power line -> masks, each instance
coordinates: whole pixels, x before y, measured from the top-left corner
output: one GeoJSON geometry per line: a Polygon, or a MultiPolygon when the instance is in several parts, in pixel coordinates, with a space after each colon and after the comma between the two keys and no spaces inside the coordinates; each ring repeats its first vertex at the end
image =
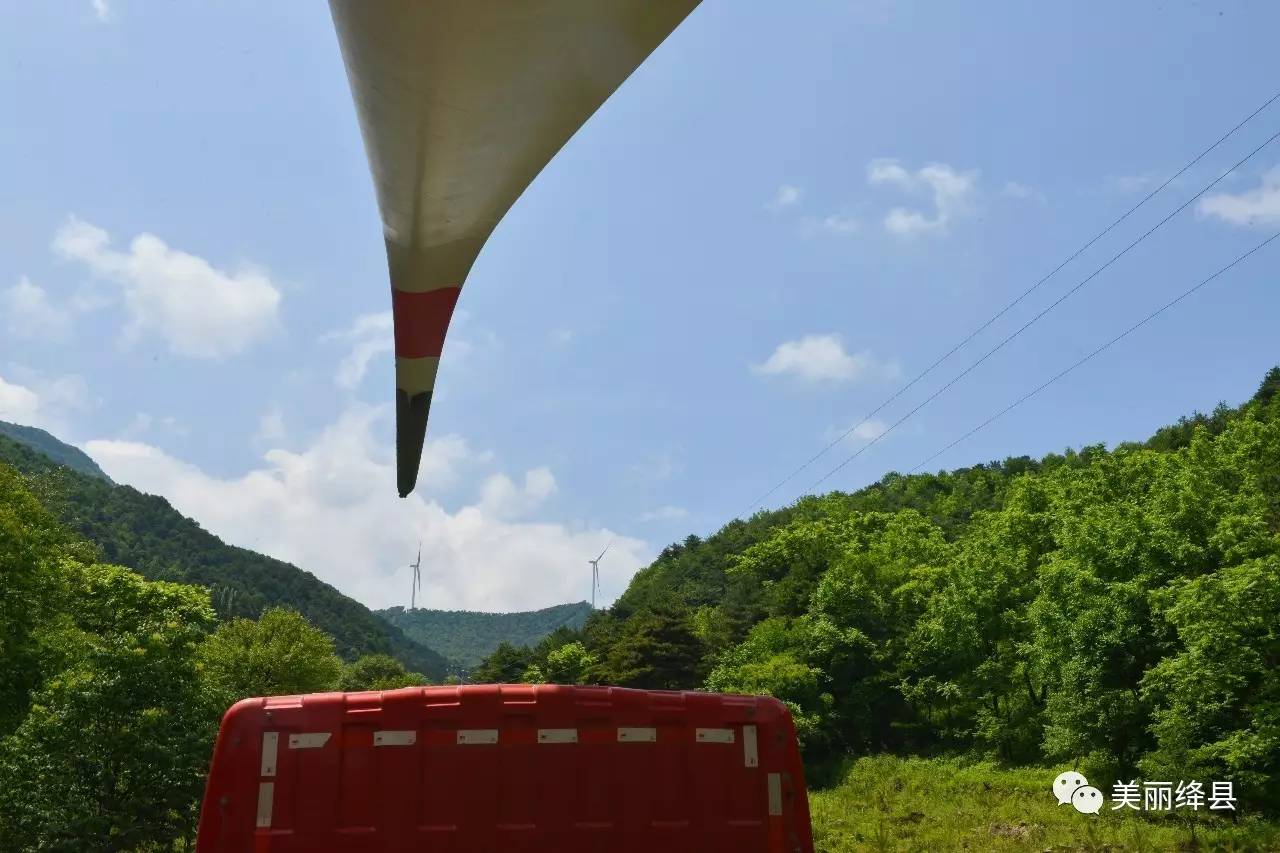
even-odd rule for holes
{"type": "Polygon", "coordinates": [[[935,453],[908,471],[913,474],[938,457],[955,447],[1015,408],[1041,392],[1048,387],[1157,317],[1275,240],[1280,237],[1280,232],[1277,232],[1228,264],[1105,343],[991,417],[950,444],[935,453]]]}
{"type": "Polygon", "coordinates": [[[1153,190],[1031,286],[1007,304],[995,314],[847,430],[824,447],[796,469],[755,500],[747,509],[748,513],[867,422],[1003,316],[1072,261],[1092,246],[1219,146],[1260,113],[1280,98],[1279,91],[1248,116],[1186,164],[1176,173],[1153,190]]]}
{"type": "Polygon", "coordinates": [[[1044,316],[1091,281],[1153,233],[1269,145],[1280,137],[1280,132],[1277,132],[1243,158],[1185,201],[1177,208],[1074,286],[983,355],[901,418],[860,448],[821,478],[810,487],[812,491],[954,385],[1044,316]]]}

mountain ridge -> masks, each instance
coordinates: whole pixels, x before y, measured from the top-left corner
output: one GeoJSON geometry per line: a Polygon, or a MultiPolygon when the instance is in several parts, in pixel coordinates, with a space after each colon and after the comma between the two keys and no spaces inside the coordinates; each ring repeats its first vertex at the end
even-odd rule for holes
{"type": "Polygon", "coordinates": [[[516,646],[531,646],[560,627],[581,630],[592,610],[591,605],[585,601],[556,605],[538,610],[500,613],[461,610],[407,609],[399,606],[375,611],[379,617],[403,630],[408,637],[431,647],[462,668],[472,668],[504,641],[516,646]]]}
{"type": "Polygon", "coordinates": [[[62,441],[43,429],[4,421],[0,421],[0,434],[26,446],[47,457],[54,462],[84,474],[98,478],[110,483],[115,483],[86,453],[75,446],[62,441]]]}

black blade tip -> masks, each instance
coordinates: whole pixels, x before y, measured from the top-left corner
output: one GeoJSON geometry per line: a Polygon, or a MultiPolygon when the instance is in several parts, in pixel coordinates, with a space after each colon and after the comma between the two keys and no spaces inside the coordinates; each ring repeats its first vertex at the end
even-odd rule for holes
{"type": "Polygon", "coordinates": [[[397,461],[397,483],[399,496],[404,499],[412,492],[416,484],[425,437],[431,395],[429,391],[411,395],[401,389],[396,392],[396,439],[397,461]]]}

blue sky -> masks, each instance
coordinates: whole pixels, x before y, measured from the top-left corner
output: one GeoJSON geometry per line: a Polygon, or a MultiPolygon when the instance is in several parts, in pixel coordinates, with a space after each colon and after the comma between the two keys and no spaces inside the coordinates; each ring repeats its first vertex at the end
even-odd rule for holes
{"type": "MultiPolygon", "coordinates": [[[[470,276],[444,353],[421,485],[407,502],[394,497],[388,283],[372,187],[331,22],[322,3],[3,2],[0,58],[0,418],[38,424],[86,448],[115,478],[162,495],[227,540],[295,561],[374,607],[403,602],[413,550],[422,538],[429,605],[517,610],[589,596],[587,558],[615,541],[601,567],[606,601],[666,543],[714,531],[1280,89],[1280,7],[1269,3],[982,4],[892,2],[764,4],[706,0],[551,163],[497,229],[470,276]]],[[[1274,246],[930,466],[936,468],[1143,437],[1182,414],[1247,397],[1280,355],[1276,334],[1278,257],[1274,246]]],[[[1280,226],[1280,145],[1273,144],[984,365],[823,485],[848,490],[911,467],[1280,226]]],[[[888,424],[1280,128],[1278,102],[876,419],[888,424]]],[[[791,501],[875,432],[871,423],[769,499],[770,507],[791,501]]]]}

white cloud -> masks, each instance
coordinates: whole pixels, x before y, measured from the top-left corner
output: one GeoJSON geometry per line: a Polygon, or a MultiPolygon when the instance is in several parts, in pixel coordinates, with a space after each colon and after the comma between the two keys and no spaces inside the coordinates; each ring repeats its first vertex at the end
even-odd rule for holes
{"type": "Polygon", "coordinates": [[[39,427],[42,420],[41,405],[39,395],[25,386],[8,382],[0,376],[0,420],[39,427]]]}
{"type": "Polygon", "coordinates": [[[392,353],[394,348],[394,325],[392,311],[358,316],[349,329],[325,335],[324,340],[342,340],[351,344],[351,349],[339,364],[335,378],[338,385],[349,390],[355,389],[364,379],[373,360],[380,355],[392,353]]]}
{"type": "Polygon", "coordinates": [[[1220,193],[1204,197],[1199,203],[1197,210],[1202,215],[1215,217],[1230,224],[1246,226],[1265,226],[1280,223],[1280,166],[1271,169],[1263,176],[1259,187],[1238,194],[1220,193]]]}
{"type": "Polygon", "coordinates": [[[1008,198],[1023,200],[1033,199],[1041,201],[1045,200],[1043,193],[1031,186],[1014,181],[1007,181],[1001,190],[1001,195],[1008,198]]]}
{"type": "Polygon", "coordinates": [[[475,451],[464,438],[456,434],[448,434],[438,438],[429,439],[425,444],[419,467],[419,482],[441,490],[452,487],[459,482],[463,467],[491,463],[494,457],[491,451],[475,451]]]}
{"type": "Polygon", "coordinates": [[[800,233],[807,238],[817,234],[825,234],[843,237],[852,235],[861,231],[862,223],[857,217],[844,213],[833,213],[824,217],[808,216],[801,218],[799,225],[800,233]]]}
{"type": "Polygon", "coordinates": [[[96,17],[100,21],[105,21],[109,19],[111,14],[111,10],[106,0],[91,0],[91,6],[96,17]]]}
{"type": "Polygon", "coordinates": [[[549,335],[553,344],[560,347],[564,347],[571,343],[574,337],[574,333],[571,329],[562,328],[553,330],[549,335]]]}
{"type": "Polygon", "coordinates": [[[888,427],[883,421],[873,419],[860,422],[853,427],[851,432],[848,427],[839,429],[833,428],[828,430],[825,437],[828,442],[841,438],[848,440],[870,441],[878,438],[886,432],[888,427]]]}
{"type": "Polygon", "coordinates": [[[673,448],[667,448],[653,453],[640,462],[632,464],[630,469],[635,478],[642,481],[659,482],[667,480],[683,471],[683,465],[678,456],[677,450],[673,448]]]}
{"type": "Polygon", "coordinates": [[[639,516],[639,521],[643,522],[664,521],[677,521],[685,519],[689,516],[689,511],[682,507],[671,505],[666,505],[646,512],[639,516]]]}
{"type": "Polygon", "coordinates": [[[1131,193],[1146,192],[1163,182],[1164,178],[1154,173],[1143,173],[1145,174],[1125,175],[1112,177],[1109,182],[1115,189],[1123,193],[1131,193]]]}
{"type": "Polygon", "coordinates": [[[255,441],[264,444],[277,444],[284,441],[288,435],[282,409],[278,406],[273,406],[260,416],[258,428],[254,436],[255,441]]]}
{"type": "Polygon", "coordinates": [[[526,472],[523,486],[518,486],[505,474],[494,474],[487,478],[482,487],[479,507],[496,517],[511,518],[526,515],[534,510],[557,491],[557,485],[549,468],[543,467],[526,472]]]}
{"type": "Polygon", "coordinates": [[[8,380],[0,376],[0,420],[38,427],[65,438],[70,429],[72,415],[89,407],[91,403],[87,385],[81,377],[73,375],[50,377],[29,371],[21,371],[20,379],[8,380]]]}
{"type": "Polygon", "coordinates": [[[872,377],[896,376],[897,367],[890,363],[881,363],[868,352],[850,354],[846,351],[840,336],[833,334],[807,336],[780,344],[764,363],[751,366],[754,373],[769,376],[788,376],[810,383],[855,381],[872,377]]]}
{"type": "Polygon", "coordinates": [[[281,293],[264,272],[247,267],[231,274],[216,268],[203,258],[172,248],[153,234],[143,233],[133,239],[127,252],[113,249],[107,231],[72,216],[57,232],[51,246],[58,255],[84,263],[93,275],[119,284],[130,319],[125,331],[128,340],[149,332],[162,336],[172,353],[199,358],[218,358],[242,352],[277,328],[281,293]]]}
{"type": "Polygon", "coordinates": [[[263,464],[239,477],[220,479],[145,443],[92,440],[85,449],[115,480],[167,497],[176,508],[226,540],[296,564],[372,607],[404,604],[408,593],[407,564],[421,539],[425,606],[501,611],[534,609],[590,596],[587,561],[613,540],[609,559],[600,564],[606,599],[619,594],[634,571],[653,557],[646,543],[611,530],[543,521],[516,521],[503,514],[513,509],[528,512],[554,490],[554,477],[544,468],[526,473],[522,486],[488,479],[478,500],[451,512],[424,494],[489,456],[475,453],[457,436],[427,443],[419,491],[402,500],[396,497],[388,409],[355,405],[298,453],[276,449],[266,452],[263,464]]]}
{"type": "Polygon", "coordinates": [[[885,215],[884,226],[889,232],[902,236],[912,236],[929,233],[945,233],[953,221],[967,213],[970,208],[970,200],[976,189],[979,172],[975,170],[961,172],[946,164],[931,163],[912,173],[893,159],[877,159],[868,164],[868,184],[893,186],[912,194],[930,193],[935,208],[932,215],[917,209],[896,206],[885,215]]]}
{"type": "Polygon", "coordinates": [[[868,420],[857,425],[854,429],[852,435],[863,440],[871,440],[877,438],[886,432],[887,426],[882,421],[874,420],[868,420]]]}
{"type": "Polygon", "coordinates": [[[777,189],[774,199],[769,203],[769,207],[775,209],[780,209],[794,206],[800,201],[803,195],[803,190],[795,185],[783,184],[777,189]]]}
{"type": "Polygon", "coordinates": [[[8,331],[13,337],[22,338],[60,340],[65,339],[72,325],[70,312],[53,305],[44,289],[35,285],[25,276],[20,278],[17,284],[0,293],[0,308],[7,320],[8,331]]]}
{"type": "Polygon", "coordinates": [[[117,434],[117,438],[124,440],[130,440],[137,439],[145,435],[161,433],[171,436],[187,436],[191,430],[172,416],[167,416],[160,418],[154,417],[149,412],[137,412],[129,423],[117,434]]]}
{"type": "Polygon", "coordinates": [[[120,434],[122,438],[134,437],[149,432],[154,424],[154,419],[149,413],[143,412],[138,412],[130,422],[125,427],[120,434]]]}
{"type": "Polygon", "coordinates": [[[841,234],[850,234],[855,233],[860,229],[860,224],[857,219],[851,216],[840,214],[833,214],[824,218],[821,223],[823,229],[832,233],[841,234]]]}
{"type": "Polygon", "coordinates": [[[87,384],[83,378],[77,375],[65,375],[60,377],[38,378],[35,385],[46,405],[61,411],[71,411],[87,409],[92,403],[87,384]]]}

